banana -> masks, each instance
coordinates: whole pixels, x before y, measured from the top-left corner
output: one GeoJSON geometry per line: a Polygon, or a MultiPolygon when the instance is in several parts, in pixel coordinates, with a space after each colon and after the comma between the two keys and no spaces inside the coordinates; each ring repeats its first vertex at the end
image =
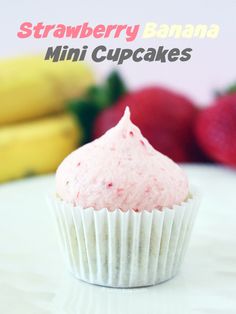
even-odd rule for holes
{"type": "Polygon", "coordinates": [[[64,113],[30,122],[26,122],[8,126],[0,127],[0,182],[23,177],[35,174],[41,174],[54,171],[65,156],[77,147],[82,138],[82,132],[78,122],[74,120],[74,117],[66,113],[64,113]]]}
{"type": "Polygon", "coordinates": [[[93,75],[89,67],[83,62],[76,62],[66,61],[54,63],[50,61],[45,61],[42,56],[33,56],[31,57],[24,57],[0,61],[0,125],[38,118],[46,115],[63,111],[65,106],[65,102],[73,98],[77,98],[83,94],[89,86],[94,83],[93,75]]]}

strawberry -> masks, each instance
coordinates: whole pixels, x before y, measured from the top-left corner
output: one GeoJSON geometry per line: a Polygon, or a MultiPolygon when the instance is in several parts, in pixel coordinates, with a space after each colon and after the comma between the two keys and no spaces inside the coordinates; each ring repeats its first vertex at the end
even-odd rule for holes
{"type": "Polygon", "coordinates": [[[163,88],[157,87],[150,87],[127,94],[120,99],[114,106],[104,110],[98,117],[95,122],[94,130],[93,134],[95,138],[99,137],[107,130],[115,125],[119,120],[123,114],[126,106],[130,106],[131,115],[131,119],[140,129],[142,133],[156,149],[178,162],[193,161],[198,160],[198,149],[195,142],[193,132],[193,127],[198,111],[191,101],[183,96],[163,88]]]}
{"type": "Polygon", "coordinates": [[[196,135],[200,145],[207,155],[217,162],[223,163],[227,165],[236,167],[236,91],[234,93],[220,97],[209,107],[205,109],[200,113],[196,123],[196,135]]]}

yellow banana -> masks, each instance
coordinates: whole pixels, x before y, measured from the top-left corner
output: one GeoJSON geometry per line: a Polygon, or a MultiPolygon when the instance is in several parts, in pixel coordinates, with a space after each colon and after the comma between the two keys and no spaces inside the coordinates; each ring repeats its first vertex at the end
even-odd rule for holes
{"type": "Polygon", "coordinates": [[[44,61],[42,56],[36,56],[34,57],[24,57],[0,61],[0,125],[46,116],[46,115],[59,112],[63,110],[66,101],[82,95],[90,85],[94,82],[92,73],[89,67],[84,62],[76,62],[66,61],[54,63],[50,61],[44,61]]]}
{"type": "Polygon", "coordinates": [[[69,114],[64,113],[41,119],[30,122],[26,122],[0,128],[0,182],[18,178],[34,174],[40,174],[54,171],[65,156],[77,147],[82,137],[82,133],[77,121],[69,114]]]}

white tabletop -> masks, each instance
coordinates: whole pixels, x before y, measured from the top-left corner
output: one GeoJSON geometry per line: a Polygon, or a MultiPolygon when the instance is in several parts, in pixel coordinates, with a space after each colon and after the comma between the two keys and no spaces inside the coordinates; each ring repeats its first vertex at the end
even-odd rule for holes
{"type": "Polygon", "coordinates": [[[0,190],[0,314],[47,314],[51,313],[112,314],[180,313],[236,314],[236,175],[236,171],[216,166],[198,166],[190,165],[185,167],[191,182],[198,187],[202,194],[202,202],[188,251],[181,271],[177,277],[165,283],[154,287],[134,289],[111,289],[90,285],[76,280],[66,271],[55,231],[55,225],[46,202],[47,195],[53,191],[54,185],[54,176],[42,176],[1,185],[0,190]]]}

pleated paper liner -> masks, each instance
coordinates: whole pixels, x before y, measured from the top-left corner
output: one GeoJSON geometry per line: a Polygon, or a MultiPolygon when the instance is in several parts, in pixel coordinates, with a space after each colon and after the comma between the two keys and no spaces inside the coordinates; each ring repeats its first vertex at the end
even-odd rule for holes
{"type": "Polygon", "coordinates": [[[136,212],[132,210],[125,212],[118,209],[112,212],[104,208],[100,210],[95,210],[91,208],[74,207],[66,203],[55,197],[52,202],[53,209],[55,213],[62,247],[70,270],[74,276],[84,281],[94,284],[105,286],[125,288],[154,285],[167,280],[175,276],[179,269],[186,251],[199,203],[199,196],[195,189],[191,189],[191,193],[188,199],[180,205],[177,205],[172,208],[165,208],[161,211],[157,209],[150,211],[136,212]]]}

